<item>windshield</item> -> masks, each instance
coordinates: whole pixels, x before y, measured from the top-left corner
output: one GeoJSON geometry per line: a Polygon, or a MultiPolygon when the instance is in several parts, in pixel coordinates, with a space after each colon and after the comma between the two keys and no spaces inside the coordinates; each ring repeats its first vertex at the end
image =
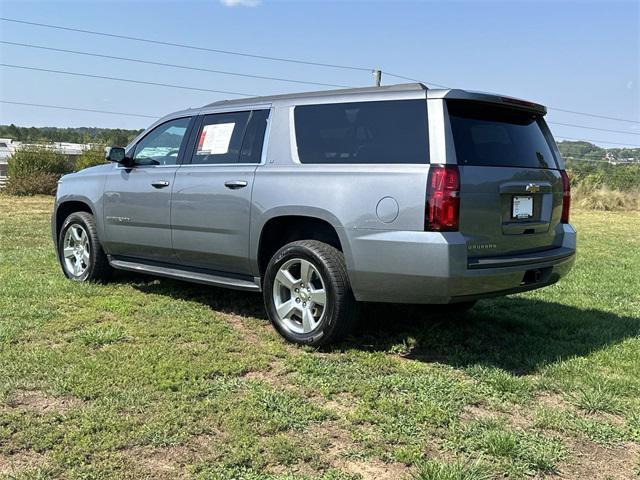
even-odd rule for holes
{"type": "Polygon", "coordinates": [[[557,163],[550,145],[551,137],[542,116],[531,112],[473,101],[448,100],[447,104],[456,152],[459,165],[516,167],[533,168],[557,168],[557,163]]]}

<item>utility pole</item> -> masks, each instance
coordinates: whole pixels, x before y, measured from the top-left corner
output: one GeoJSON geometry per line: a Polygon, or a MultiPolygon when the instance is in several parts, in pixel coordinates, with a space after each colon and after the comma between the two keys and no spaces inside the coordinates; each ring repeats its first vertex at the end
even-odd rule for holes
{"type": "Polygon", "coordinates": [[[371,71],[374,79],[374,84],[376,87],[380,87],[381,83],[381,78],[382,72],[380,69],[376,69],[371,71]]]}

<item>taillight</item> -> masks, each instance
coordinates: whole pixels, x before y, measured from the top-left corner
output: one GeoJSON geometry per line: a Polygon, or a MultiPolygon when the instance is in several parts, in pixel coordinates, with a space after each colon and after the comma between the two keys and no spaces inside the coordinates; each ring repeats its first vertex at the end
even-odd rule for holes
{"type": "Polygon", "coordinates": [[[563,198],[561,219],[561,223],[569,224],[570,205],[571,201],[570,184],[570,180],[568,175],[566,171],[562,170],[560,172],[562,180],[563,186],[563,198]]]}
{"type": "Polygon", "coordinates": [[[427,189],[427,199],[425,221],[425,231],[458,231],[459,221],[460,193],[460,179],[458,167],[454,165],[432,165],[430,168],[427,189]]]}

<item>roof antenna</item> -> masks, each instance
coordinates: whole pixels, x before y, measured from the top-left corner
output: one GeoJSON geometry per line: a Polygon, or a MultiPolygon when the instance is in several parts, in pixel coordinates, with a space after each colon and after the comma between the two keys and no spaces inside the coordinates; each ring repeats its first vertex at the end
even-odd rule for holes
{"type": "Polygon", "coordinates": [[[380,87],[381,85],[381,79],[382,71],[379,69],[375,69],[373,70],[372,71],[373,78],[374,80],[374,84],[376,87],[380,87]]]}

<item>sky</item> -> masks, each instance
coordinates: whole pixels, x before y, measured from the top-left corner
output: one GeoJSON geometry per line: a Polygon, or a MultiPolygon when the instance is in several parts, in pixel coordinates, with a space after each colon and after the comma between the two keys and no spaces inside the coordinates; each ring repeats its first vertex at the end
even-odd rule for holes
{"type": "MultiPolygon", "coordinates": [[[[371,86],[373,79],[368,69],[381,68],[383,84],[407,82],[384,74],[388,72],[452,87],[500,93],[538,102],[550,107],[547,119],[556,138],[585,139],[603,146],[640,145],[640,1],[449,1],[411,2],[232,0],[164,1],[24,1],[0,0],[0,17],[244,53],[358,67],[366,70],[329,68],[202,51],[0,21],[0,41],[34,45],[189,66],[199,68],[349,86],[371,86]],[[624,122],[567,113],[553,108],[631,120],[624,122]],[[562,123],[623,132],[593,130],[557,124],[562,123]]],[[[55,105],[159,117],[175,110],[202,105],[237,95],[145,85],[0,66],[0,97],[1,101],[55,105]]],[[[0,43],[0,63],[256,95],[325,89],[329,87],[241,77],[43,50],[0,43]]],[[[154,118],[59,110],[0,103],[0,124],[13,123],[20,126],[81,126],[145,128],[154,118]]]]}

